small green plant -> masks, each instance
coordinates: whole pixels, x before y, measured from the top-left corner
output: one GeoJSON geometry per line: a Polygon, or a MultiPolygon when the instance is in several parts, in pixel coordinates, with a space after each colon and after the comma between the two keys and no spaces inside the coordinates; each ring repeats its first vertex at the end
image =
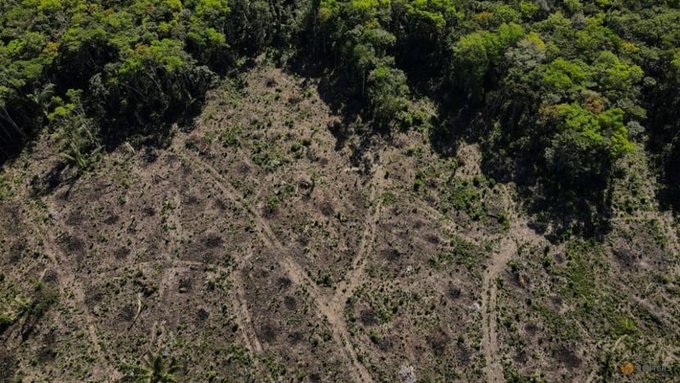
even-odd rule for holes
{"type": "Polygon", "coordinates": [[[142,358],[140,363],[123,365],[124,375],[120,382],[131,383],[170,383],[178,381],[177,375],[180,371],[180,367],[174,358],[169,358],[161,354],[145,354],[142,358]]]}
{"type": "Polygon", "coordinates": [[[389,192],[387,192],[382,195],[382,197],[383,203],[386,205],[391,205],[395,203],[396,203],[396,196],[393,194],[389,192]]]}
{"type": "Polygon", "coordinates": [[[280,198],[278,196],[274,195],[270,197],[269,197],[266,203],[266,208],[270,210],[275,210],[280,206],[282,202],[280,198]]]}
{"type": "Polygon", "coordinates": [[[423,184],[424,186],[425,173],[421,171],[418,171],[416,175],[415,180],[413,186],[414,191],[418,191],[422,190],[423,184]]]}
{"type": "Polygon", "coordinates": [[[369,336],[371,341],[375,344],[377,344],[379,343],[381,339],[380,335],[376,329],[371,329],[370,334],[369,336]]]}
{"type": "Polygon", "coordinates": [[[410,157],[421,157],[423,153],[423,147],[420,145],[413,145],[415,146],[409,147],[406,151],[406,155],[410,157]]]}
{"type": "Polygon", "coordinates": [[[299,159],[303,157],[304,155],[304,147],[302,144],[298,143],[293,143],[291,146],[290,150],[293,155],[294,158],[299,159]]]}

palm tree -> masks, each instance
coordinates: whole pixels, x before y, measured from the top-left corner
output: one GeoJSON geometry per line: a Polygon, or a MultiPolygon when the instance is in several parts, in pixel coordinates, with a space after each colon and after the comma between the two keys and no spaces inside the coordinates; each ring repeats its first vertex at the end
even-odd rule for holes
{"type": "Polygon", "coordinates": [[[180,367],[176,362],[175,358],[171,358],[167,361],[165,356],[161,354],[149,354],[142,356],[142,363],[124,366],[125,374],[120,383],[172,383],[177,382],[177,378],[176,374],[180,371],[180,367]]]}

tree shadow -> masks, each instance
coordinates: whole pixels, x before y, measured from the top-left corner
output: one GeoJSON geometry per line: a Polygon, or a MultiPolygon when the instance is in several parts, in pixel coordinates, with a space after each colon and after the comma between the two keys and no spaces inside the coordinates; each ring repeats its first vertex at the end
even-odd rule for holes
{"type": "Polygon", "coordinates": [[[676,148],[663,158],[659,160],[658,166],[661,170],[661,175],[660,179],[661,183],[661,187],[658,189],[656,197],[660,204],[660,207],[665,210],[670,210],[677,214],[680,212],[680,148],[676,148]]]}
{"type": "Polygon", "coordinates": [[[607,181],[595,180],[586,186],[576,187],[566,182],[557,175],[544,175],[539,177],[535,176],[536,182],[528,182],[520,177],[515,178],[517,188],[529,215],[536,218],[532,221],[532,226],[537,233],[546,235],[548,239],[554,242],[560,242],[567,239],[573,235],[595,240],[602,241],[612,229],[611,218],[612,189],[607,181]]]}
{"type": "Polygon", "coordinates": [[[60,161],[53,165],[43,176],[35,175],[30,182],[31,192],[31,196],[35,198],[44,196],[50,194],[64,184],[68,185],[68,189],[64,194],[64,199],[68,200],[75,184],[81,179],[83,173],[78,169],[74,168],[64,161],[60,161]]]}
{"type": "Polygon", "coordinates": [[[354,167],[363,166],[365,172],[370,171],[370,165],[367,161],[366,155],[375,145],[377,138],[388,141],[392,138],[390,130],[372,123],[365,108],[365,103],[362,96],[357,91],[348,74],[341,69],[329,70],[331,64],[326,61],[318,59],[314,52],[301,49],[297,54],[290,58],[284,67],[287,72],[304,78],[303,86],[313,82],[320,98],[330,109],[333,115],[327,123],[327,128],[334,137],[336,141],[334,149],[338,151],[348,146],[351,150],[350,161],[354,167]]]}
{"type": "Polygon", "coordinates": [[[36,103],[29,100],[9,100],[6,104],[0,105],[0,168],[7,162],[15,159],[26,149],[30,150],[33,145],[35,137],[40,127],[38,116],[42,116],[42,111],[36,103]]]}
{"type": "Polygon", "coordinates": [[[486,107],[485,103],[471,101],[461,92],[450,94],[437,99],[438,119],[430,134],[430,143],[437,154],[446,158],[457,156],[460,145],[464,143],[477,143],[482,155],[481,171],[483,175],[501,183],[514,183],[520,198],[519,202],[527,212],[532,220],[530,227],[539,234],[545,235],[552,241],[562,241],[573,235],[602,240],[611,229],[611,214],[612,192],[610,181],[613,176],[608,166],[604,166],[599,176],[574,180],[549,170],[542,154],[546,144],[543,138],[531,139],[527,142],[527,138],[518,134],[520,121],[509,121],[486,107]],[[500,137],[493,137],[492,126],[500,120],[503,124],[500,137]]]}
{"type": "Polygon", "coordinates": [[[560,242],[567,239],[572,235],[599,240],[603,240],[605,235],[611,231],[612,179],[617,176],[613,172],[611,164],[605,163],[594,174],[575,177],[550,169],[543,156],[546,144],[542,138],[532,143],[522,142],[522,137],[508,138],[498,142],[485,141],[480,146],[482,157],[481,170],[486,176],[503,183],[513,182],[523,205],[532,220],[531,228],[539,234],[544,235],[553,242],[560,242]],[[517,145],[518,141],[527,146],[517,145]]]}

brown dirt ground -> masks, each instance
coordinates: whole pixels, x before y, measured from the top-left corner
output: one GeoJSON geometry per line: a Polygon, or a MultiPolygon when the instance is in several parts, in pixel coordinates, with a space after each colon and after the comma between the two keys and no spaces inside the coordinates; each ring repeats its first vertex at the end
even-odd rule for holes
{"type": "Polygon", "coordinates": [[[107,382],[121,378],[125,365],[138,364],[148,352],[179,361],[180,381],[251,382],[275,381],[344,382],[454,381],[477,382],[527,379],[585,381],[615,376],[617,364],[624,360],[650,364],[677,362],[679,290],[676,220],[652,211],[623,217],[593,255],[585,258],[568,244],[554,245],[528,228],[528,221],[510,186],[484,181],[479,165],[482,158],[476,145],[462,145],[456,158],[441,158],[430,149],[424,128],[396,133],[391,137],[352,138],[340,146],[328,127],[337,119],[317,94],[314,83],[263,65],[244,76],[244,89],[228,84],[216,89],[192,133],[176,132],[168,149],[121,149],[106,156],[97,169],[70,183],[73,170],[66,168],[53,191],[31,196],[33,176],[43,177],[61,161],[45,143],[39,143],[32,158],[29,153],[2,171],[7,186],[0,202],[1,315],[12,315],[25,302],[49,303],[39,316],[39,306],[0,332],[0,383],[21,375],[25,381],[73,382],[78,381],[107,382]]]}

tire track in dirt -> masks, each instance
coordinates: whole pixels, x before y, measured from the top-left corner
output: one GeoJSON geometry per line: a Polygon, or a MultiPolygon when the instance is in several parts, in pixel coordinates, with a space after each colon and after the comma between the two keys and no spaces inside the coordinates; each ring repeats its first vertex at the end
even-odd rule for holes
{"type": "Polygon", "coordinates": [[[507,264],[517,253],[519,243],[535,243],[544,242],[543,238],[530,229],[526,218],[520,215],[518,207],[510,195],[510,191],[506,188],[504,192],[504,202],[511,224],[508,232],[500,239],[499,248],[492,255],[483,279],[481,312],[482,316],[482,347],[486,363],[485,369],[487,382],[505,382],[503,368],[500,358],[497,331],[497,286],[495,280],[505,268],[507,264]]]}
{"type": "Polygon", "coordinates": [[[209,176],[219,189],[241,209],[245,210],[258,228],[257,234],[264,243],[269,247],[281,252],[282,257],[279,259],[286,270],[290,272],[293,282],[300,284],[307,281],[314,289],[314,281],[307,274],[304,269],[291,260],[285,253],[285,247],[280,242],[269,225],[246,200],[220,172],[210,164],[190,153],[182,153],[179,155],[195,165],[197,168],[207,170],[209,176]]]}
{"type": "Polygon", "coordinates": [[[364,366],[359,360],[351,344],[348,332],[342,316],[338,315],[336,310],[332,308],[316,287],[315,283],[307,274],[304,269],[286,254],[286,249],[280,242],[269,225],[247,202],[245,198],[233,186],[215,167],[194,155],[190,153],[184,153],[181,149],[177,151],[180,156],[200,169],[204,169],[219,189],[240,208],[244,209],[260,229],[256,232],[264,244],[280,253],[279,262],[294,283],[307,286],[309,294],[321,314],[328,319],[329,323],[333,326],[333,338],[336,344],[343,348],[353,368],[348,369],[355,382],[372,382],[372,378],[364,366]]]}
{"type": "MultiPolygon", "coordinates": [[[[232,276],[234,284],[236,288],[234,292],[233,304],[237,309],[235,312],[236,322],[242,334],[244,343],[251,352],[262,352],[262,347],[257,336],[252,324],[252,320],[248,311],[242,279],[238,274],[238,270],[232,276]]],[[[230,275],[233,273],[224,267],[216,264],[197,261],[191,261],[175,259],[170,260],[161,259],[135,263],[135,267],[144,268],[160,264],[164,269],[159,288],[158,293],[161,299],[170,282],[169,274],[173,272],[189,270],[193,267],[214,269],[218,273],[230,275]]],[[[99,273],[100,276],[107,273],[99,273]]]]}
{"type": "Polygon", "coordinates": [[[343,311],[346,299],[350,297],[359,284],[364,274],[365,267],[367,262],[366,258],[372,252],[373,244],[382,208],[382,200],[380,191],[382,191],[381,182],[384,178],[384,171],[381,167],[377,167],[372,179],[371,184],[372,189],[369,200],[371,205],[375,204],[373,211],[369,216],[362,234],[362,238],[359,246],[359,250],[352,263],[352,267],[348,273],[349,277],[338,286],[337,292],[333,298],[332,305],[342,305],[343,311]]]}
{"type": "MultiPolygon", "coordinates": [[[[234,313],[236,322],[240,331],[243,342],[247,349],[254,354],[259,353],[263,350],[253,326],[251,317],[247,307],[247,302],[243,288],[243,282],[236,272],[233,276],[233,280],[236,290],[234,291],[232,305],[237,308],[234,313]]],[[[159,265],[163,267],[163,272],[159,286],[158,292],[159,298],[162,298],[171,281],[170,275],[179,271],[187,271],[195,268],[212,269],[217,272],[222,274],[231,275],[232,271],[218,264],[186,260],[161,258],[153,260],[136,263],[132,266],[143,269],[159,265]]],[[[120,271],[116,269],[97,273],[99,277],[105,276],[110,273],[120,271]]],[[[260,366],[257,358],[253,358],[255,368],[259,370],[260,366]]]]}
{"type": "Polygon", "coordinates": [[[483,279],[481,311],[482,315],[482,347],[486,362],[486,372],[487,382],[493,383],[500,382],[504,382],[503,368],[500,361],[497,335],[496,330],[497,321],[496,304],[497,287],[495,281],[495,279],[505,267],[508,261],[516,254],[517,248],[515,241],[509,238],[504,238],[500,243],[500,249],[493,254],[483,279]]]}
{"type": "MultiPolygon", "coordinates": [[[[57,241],[54,237],[54,230],[44,227],[46,224],[36,224],[43,229],[35,233],[36,237],[42,244],[42,251],[50,260],[59,275],[60,300],[68,297],[67,288],[72,295],[72,299],[76,309],[71,312],[75,317],[83,317],[87,336],[94,352],[100,361],[106,360],[103,355],[97,330],[94,324],[95,320],[85,302],[85,295],[83,285],[75,279],[73,270],[66,270],[61,261],[67,259],[62,251],[52,249],[58,249],[57,241]],[[82,312],[82,315],[76,314],[78,310],[82,312]],[[53,233],[49,235],[45,235],[45,233],[53,233]]],[[[101,375],[108,378],[117,377],[119,376],[116,369],[112,366],[101,366],[104,371],[100,371],[101,375]]],[[[57,222],[58,227],[65,232],[68,232],[61,222],[57,222]]],[[[93,369],[94,374],[97,369],[93,369]]]]}
{"type": "Polygon", "coordinates": [[[254,327],[247,304],[244,287],[244,282],[238,270],[234,273],[238,275],[234,277],[235,293],[235,297],[238,305],[237,314],[239,326],[244,329],[243,332],[247,346],[253,353],[262,353],[263,349],[254,327]]]}
{"type": "Polygon", "coordinates": [[[352,263],[352,269],[348,271],[349,277],[338,286],[337,291],[331,299],[328,306],[328,314],[329,320],[336,328],[342,337],[342,341],[351,357],[361,368],[359,372],[362,382],[371,382],[372,378],[363,364],[360,363],[353,347],[351,341],[344,316],[344,310],[348,298],[354,294],[355,290],[359,287],[364,276],[368,257],[372,251],[378,223],[382,209],[382,203],[381,192],[385,173],[382,167],[378,166],[375,170],[371,182],[371,191],[369,202],[371,205],[375,204],[373,211],[369,216],[362,234],[362,238],[359,246],[359,250],[352,263]]]}

